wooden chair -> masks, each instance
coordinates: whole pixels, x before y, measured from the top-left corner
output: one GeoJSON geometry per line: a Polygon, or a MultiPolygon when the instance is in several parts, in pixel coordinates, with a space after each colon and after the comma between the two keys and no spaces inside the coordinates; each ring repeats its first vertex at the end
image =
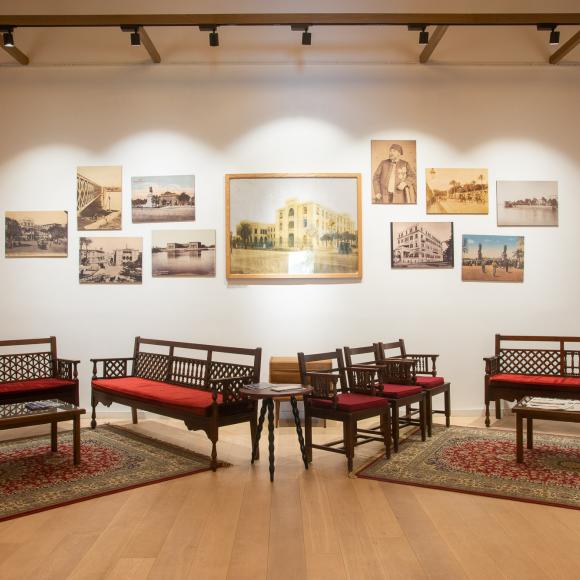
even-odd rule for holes
{"type": "Polygon", "coordinates": [[[414,364],[410,367],[410,375],[403,377],[403,383],[421,387],[425,393],[426,397],[427,430],[428,436],[432,437],[432,417],[436,414],[444,414],[446,427],[450,427],[450,415],[451,411],[450,400],[450,383],[446,382],[444,378],[437,375],[436,361],[439,355],[435,354],[407,354],[403,338],[397,341],[388,343],[375,343],[375,359],[379,363],[395,358],[413,361],[414,364]],[[444,411],[433,410],[433,397],[440,394],[444,394],[444,411]]]}
{"type": "MultiPolygon", "coordinates": [[[[353,470],[354,447],[372,441],[381,441],[385,445],[386,457],[390,458],[390,406],[385,398],[376,396],[374,386],[358,389],[349,389],[346,378],[344,361],[341,349],[331,352],[312,354],[298,353],[298,358],[302,385],[312,385],[314,391],[305,397],[305,428],[306,450],[308,461],[312,462],[312,448],[346,454],[348,471],[353,470]],[[343,439],[332,441],[323,445],[312,443],[312,417],[343,422],[343,439]],[[358,421],[372,417],[380,417],[380,433],[361,433],[357,427],[358,421]],[[334,367],[327,371],[309,371],[306,366],[313,361],[331,360],[334,367]]],[[[368,384],[361,379],[360,384],[368,384]]]]}
{"type": "Polygon", "coordinates": [[[399,448],[399,428],[411,425],[418,425],[421,431],[422,440],[425,441],[426,419],[426,394],[420,387],[408,383],[404,380],[409,373],[413,363],[402,359],[393,359],[386,361],[377,361],[375,354],[375,345],[363,347],[344,347],[344,351],[349,384],[349,388],[354,389],[364,388],[359,381],[364,380],[374,383],[377,394],[387,399],[391,407],[393,444],[395,453],[399,448]],[[401,407],[405,407],[408,411],[402,418],[399,411],[401,407]],[[416,403],[420,406],[416,411],[410,407],[416,403]],[[356,369],[366,369],[367,373],[356,372],[356,369]],[[419,415],[415,420],[414,415],[419,415]]]}

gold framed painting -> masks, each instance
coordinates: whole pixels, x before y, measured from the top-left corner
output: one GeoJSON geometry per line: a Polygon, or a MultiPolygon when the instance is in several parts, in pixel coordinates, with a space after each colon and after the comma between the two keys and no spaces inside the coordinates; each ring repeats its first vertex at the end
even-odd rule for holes
{"type": "Polygon", "coordinates": [[[226,275],[228,279],[290,279],[333,278],[360,279],[362,275],[361,175],[352,173],[293,174],[285,173],[265,173],[261,174],[226,174],[226,275]]]}

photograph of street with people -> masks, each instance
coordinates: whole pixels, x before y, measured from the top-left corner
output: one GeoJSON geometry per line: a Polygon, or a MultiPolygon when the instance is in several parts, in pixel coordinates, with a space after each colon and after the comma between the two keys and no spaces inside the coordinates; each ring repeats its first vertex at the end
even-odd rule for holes
{"type": "Polygon", "coordinates": [[[131,181],[132,189],[131,193],[132,219],[133,223],[158,222],[172,222],[195,221],[195,175],[172,175],[174,176],[138,177],[132,177],[131,181]]]}
{"type": "Polygon", "coordinates": [[[427,168],[426,173],[426,205],[428,214],[488,214],[488,169],[440,168],[427,168]]]}
{"type": "Polygon", "coordinates": [[[79,243],[79,281],[83,284],[142,284],[142,255],[143,239],[132,237],[81,237],[79,243]]]}
{"type": "Polygon", "coordinates": [[[122,230],[122,166],[78,166],[77,171],[77,216],[78,230],[84,231],[99,230],[122,230]]]}
{"type": "Polygon", "coordinates": [[[14,212],[6,211],[5,216],[5,257],[68,257],[68,211],[24,211],[14,212]]]}
{"type": "Polygon", "coordinates": [[[524,272],[524,236],[471,235],[464,235],[462,242],[462,281],[516,282],[523,282],[524,272]]]}
{"type": "Polygon", "coordinates": [[[227,253],[228,277],[296,277],[306,276],[359,277],[362,273],[359,203],[360,199],[360,175],[297,176],[277,175],[227,176],[227,202],[228,230],[227,253]]]}
{"type": "Polygon", "coordinates": [[[391,246],[392,250],[391,265],[393,269],[432,268],[454,268],[454,253],[453,222],[391,222],[391,246]]]}
{"type": "Polygon", "coordinates": [[[558,226],[558,181],[498,181],[496,186],[497,208],[497,226],[558,226]]]}

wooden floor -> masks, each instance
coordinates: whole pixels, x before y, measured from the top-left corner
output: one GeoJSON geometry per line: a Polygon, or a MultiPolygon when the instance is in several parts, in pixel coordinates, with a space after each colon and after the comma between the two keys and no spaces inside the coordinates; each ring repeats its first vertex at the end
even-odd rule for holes
{"type": "MultiPolygon", "coordinates": [[[[580,511],[348,478],[344,456],[315,451],[312,467],[307,473],[301,464],[294,427],[281,427],[276,434],[276,480],[272,485],[268,478],[266,447],[262,445],[262,460],[250,467],[249,428],[236,426],[220,431],[219,456],[234,466],[84,502],[0,523],[0,579],[13,579],[199,579],[293,579],[339,580],[435,578],[445,580],[464,578],[573,579],[580,578],[580,511]]],[[[178,423],[162,419],[143,421],[135,429],[202,452],[210,450],[204,435],[185,431],[178,423]]],[[[580,426],[538,422],[538,428],[580,435],[580,426]]],[[[381,450],[374,443],[357,449],[358,465],[381,450]]],[[[340,430],[331,422],[326,430],[317,427],[314,438],[335,437],[340,430]]],[[[482,419],[454,418],[454,424],[482,425],[482,419]]],[[[512,418],[501,421],[501,426],[513,427],[512,418]]],[[[4,432],[2,438],[14,437],[16,432],[4,432]]]]}

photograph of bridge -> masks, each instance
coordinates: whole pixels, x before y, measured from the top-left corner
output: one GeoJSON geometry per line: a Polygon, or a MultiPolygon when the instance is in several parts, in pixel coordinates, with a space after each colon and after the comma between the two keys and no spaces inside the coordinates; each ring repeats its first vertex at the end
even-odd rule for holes
{"type": "Polygon", "coordinates": [[[121,230],[122,226],[122,166],[79,166],[77,170],[77,217],[78,229],[82,231],[115,230],[121,230]]]}
{"type": "Polygon", "coordinates": [[[175,176],[132,177],[131,182],[132,188],[131,199],[133,223],[156,222],[172,222],[195,221],[195,175],[177,175],[175,176]]]}
{"type": "Polygon", "coordinates": [[[67,257],[68,251],[68,211],[24,211],[12,212],[6,211],[5,216],[5,257],[67,257]]]}

